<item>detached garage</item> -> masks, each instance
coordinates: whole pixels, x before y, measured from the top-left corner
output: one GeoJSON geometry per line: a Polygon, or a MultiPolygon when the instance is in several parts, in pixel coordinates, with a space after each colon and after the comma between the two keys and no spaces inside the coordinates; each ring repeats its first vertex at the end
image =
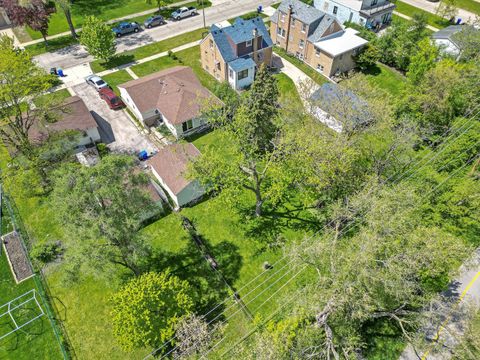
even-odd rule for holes
{"type": "Polygon", "coordinates": [[[197,180],[187,180],[186,175],[189,162],[201,154],[198,149],[190,142],[185,144],[176,144],[170,145],[162,149],[147,162],[152,172],[162,186],[167,192],[174,202],[177,209],[188,204],[193,202],[203,196],[205,192],[197,180]]]}

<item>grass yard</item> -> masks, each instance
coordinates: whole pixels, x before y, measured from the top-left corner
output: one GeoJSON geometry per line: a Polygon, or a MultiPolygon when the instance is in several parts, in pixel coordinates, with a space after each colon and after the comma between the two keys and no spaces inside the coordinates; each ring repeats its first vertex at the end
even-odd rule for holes
{"type": "Polygon", "coordinates": [[[439,16],[429,12],[423,10],[409,4],[403,2],[399,0],[396,0],[395,3],[397,7],[395,10],[400,13],[412,17],[416,14],[423,14],[426,16],[427,24],[437,28],[441,29],[450,25],[449,21],[439,16]]]}
{"type": "MultiPolygon", "coordinates": [[[[72,3],[71,11],[73,24],[76,28],[81,27],[85,18],[91,15],[96,16],[105,21],[156,8],[155,2],[149,4],[144,0],[119,0],[115,1],[95,0],[77,0],[72,3]]],[[[50,17],[49,28],[49,35],[53,35],[64,32],[69,31],[68,25],[64,15],[61,9],[57,9],[57,12],[50,17]]],[[[32,39],[37,39],[41,38],[41,34],[27,27],[26,30],[32,39]]]]}
{"type": "Polygon", "coordinates": [[[213,92],[218,82],[212,76],[202,69],[200,59],[200,49],[198,45],[185,50],[183,50],[174,54],[177,58],[166,56],[141,64],[133,66],[131,70],[140,77],[174,66],[181,65],[190,66],[198,77],[203,86],[204,86],[213,92]]]}
{"type": "Polygon", "coordinates": [[[293,64],[301,70],[318,84],[320,85],[324,83],[328,82],[328,79],[306,64],[292,55],[288,54],[285,50],[278,47],[274,45],[274,52],[280,56],[284,58],[293,64]]]}
{"type": "Polygon", "coordinates": [[[33,56],[39,55],[48,52],[53,52],[64,48],[73,45],[78,44],[78,40],[69,35],[65,36],[62,36],[54,39],[48,40],[48,44],[46,46],[45,42],[36,43],[25,47],[26,50],[33,56]]]}
{"type": "Polygon", "coordinates": [[[469,11],[475,14],[480,15],[480,2],[473,0],[457,0],[455,4],[459,8],[469,11]]]}
{"type": "Polygon", "coordinates": [[[120,95],[118,88],[118,85],[129,81],[133,79],[129,73],[125,70],[121,70],[111,74],[102,76],[103,79],[113,88],[114,92],[118,95],[120,95]]]}
{"type": "Polygon", "coordinates": [[[280,98],[279,99],[280,103],[284,106],[301,106],[303,105],[299,94],[293,80],[283,73],[280,73],[275,75],[277,82],[280,94],[280,98]]]}
{"type": "Polygon", "coordinates": [[[35,103],[38,106],[44,103],[44,101],[51,100],[49,101],[59,102],[59,103],[68,98],[72,96],[71,95],[67,89],[63,89],[56,91],[42,96],[37,99],[35,103]]]}
{"type": "MultiPolygon", "coordinates": [[[[402,90],[405,88],[406,80],[405,76],[404,76],[396,70],[392,69],[385,65],[378,63],[376,65],[363,72],[366,76],[367,79],[371,84],[376,86],[381,89],[386,91],[393,96],[397,96],[401,94],[402,90]]],[[[347,82],[350,80],[346,80],[347,82]]]]}
{"type": "Polygon", "coordinates": [[[90,63],[91,67],[94,72],[100,72],[109,69],[151,56],[156,54],[161,53],[182,45],[201,40],[203,36],[202,35],[206,33],[206,30],[202,28],[186,33],[158,42],[140,47],[134,50],[122,52],[123,53],[117,55],[112,61],[107,64],[105,64],[98,60],[90,63]]]}

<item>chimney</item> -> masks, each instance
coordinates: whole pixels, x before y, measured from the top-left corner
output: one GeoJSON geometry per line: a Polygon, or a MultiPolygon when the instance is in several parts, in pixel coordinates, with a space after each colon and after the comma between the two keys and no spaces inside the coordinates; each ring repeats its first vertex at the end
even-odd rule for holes
{"type": "Polygon", "coordinates": [[[288,49],[290,33],[291,20],[293,9],[293,5],[291,4],[289,4],[287,12],[286,31],[285,45],[285,49],[288,53],[288,49]]]}
{"type": "Polygon", "coordinates": [[[257,28],[254,28],[252,33],[253,37],[252,42],[253,47],[252,54],[253,60],[256,62],[257,53],[258,49],[258,32],[257,28]]]}

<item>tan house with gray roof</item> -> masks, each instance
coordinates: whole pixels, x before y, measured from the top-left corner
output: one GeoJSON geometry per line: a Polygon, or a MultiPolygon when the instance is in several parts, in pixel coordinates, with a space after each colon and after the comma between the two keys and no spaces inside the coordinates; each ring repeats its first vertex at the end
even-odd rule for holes
{"type": "Polygon", "coordinates": [[[325,76],[329,77],[349,71],[355,67],[354,57],[358,52],[368,41],[356,35],[357,31],[350,28],[345,29],[336,17],[323,12],[298,0],[284,0],[271,18],[270,32],[272,39],[275,44],[301,60],[325,76]]]}
{"type": "Polygon", "coordinates": [[[180,138],[187,136],[204,127],[206,123],[201,115],[203,106],[219,101],[209,90],[203,87],[191,68],[184,66],[177,66],[122,84],[118,86],[122,98],[131,111],[149,127],[158,122],[165,124],[175,137],[180,138]]]}

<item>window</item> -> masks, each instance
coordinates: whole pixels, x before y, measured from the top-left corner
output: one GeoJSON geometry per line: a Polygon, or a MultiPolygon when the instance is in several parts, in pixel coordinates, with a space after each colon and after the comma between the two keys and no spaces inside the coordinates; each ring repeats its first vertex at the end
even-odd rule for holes
{"type": "Polygon", "coordinates": [[[188,121],[182,123],[182,128],[183,132],[185,132],[193,128],[193,122],[192,120],[188,120],[188,121]]]}
{"type": "Polygon", "coordinates": [[[249,74],[248,68],[244,70],[240,71],[237,76],[237,80],[241,80],[247,78],[249,74]]]}
{"type": "Polygon", "coordinates": [[[333,10],[333,14],[335,14],[336,15],[338,11],[338,7],[336,6],[334,6],[333,10]]]}
{"type": "Polygon", "coordinates": [[[210,39],[210,48],[213,49],[214,45],[214,43],[212,39],[210,39]]]}
{"type": "Polygon", "coordinates": [[[282,13],[281,16],[281,22],[284,22],[285,20],[285,14],[282,13]]]}
{"type": "Polygon", "coordinates": [[[232,78],[235,76],[232,74],[234,74],[232,69],[229,69],[229,77],[232,78]]]}
{"type": "Polygon", "coordinates": [[[343,55],[342,53],[339,57],[339,60],[342,60],[343,56],[343,55]]]}
{"type": "Polygon", "coordinates": [[[317,71],[322,72],[324,71],[324,66],[320,64],[317,64],[317,69],[316,67],[317,71]]]}
{"type": "Polygon", "coordinates": [[[378,0],[371,0],[371,6],[375,6],[377,4],[378,0]]]}
{"type": "Polygon", "coordinates": [[[216,69],[220,71],[221,70],[221,66],[220,62],[217,62],[216,65],[216,69]]]}
{"type": "Polygon", "coordinates": [[[264,56],[263,52],[258,52],[257,55],[257,60],[259,61],[263,61],[264,56]]]}
{"type": "Polygon", "coordinates": [[[304,45],[305,43],[303,39],[301,39],[299,43],[299,48],[302,49],[304,48],[304,45]]]}
{"type": "Polygon", "coordinates": [[[316,48],[315,49],[315,54],[318,58],[320,55],[320,49],[316,48]]]}
{"type": "Polygon", "coordinates": [[[307,30],[307,25],[306,24],[302,24],[302,30],[301,30],[304,34],[307,30]]]}
{"type": "Polygon", "coordinates": [[[291,22],[291,27],[294,28],[295,26],[295,19],[292,19],[291,22]]]}
{"type": "Polygon", "coordinates": [[[247,42],[246,40],[246,46],[248,47],[252,46],[252,40],[248,40],[247,42]]]}

